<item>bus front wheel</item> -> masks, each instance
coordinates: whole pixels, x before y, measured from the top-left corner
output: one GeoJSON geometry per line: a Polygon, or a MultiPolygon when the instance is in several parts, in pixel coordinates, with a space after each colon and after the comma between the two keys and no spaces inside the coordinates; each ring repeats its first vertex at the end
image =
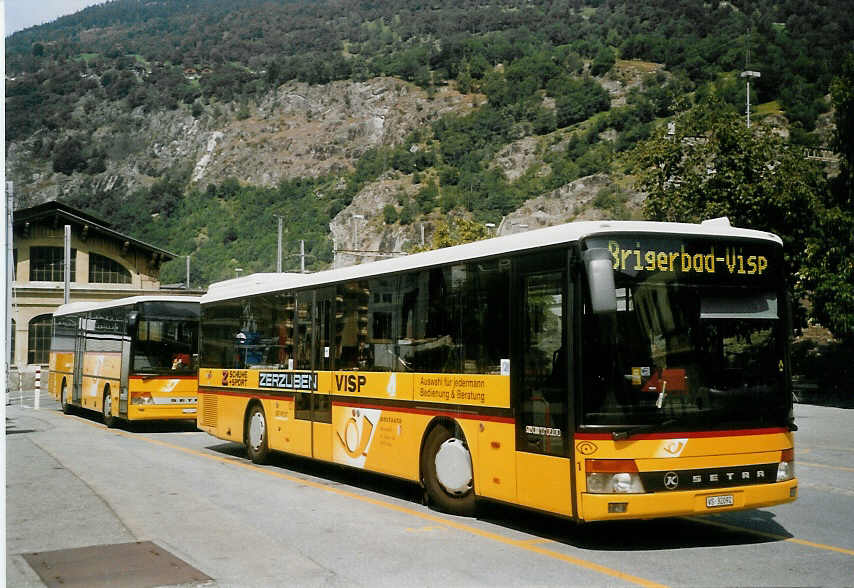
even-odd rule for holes
{"type": "Polygon", "coordinates": [[[430,504],[439,510],[452,514],[470,516],[474,514],[476,505],[473,484],[473,474],[471,456],[462,434],[458,436],[446,426],[440,424],[431,430],[425,442],[422,454],[422,480],[430,504]]]}
{"type": "Polygon", "coordinates": [[[112,396],[109,388],[107,387],[104,391],[102,407],[104,424],[109,428],[114,427],[116,419],[112,414],[112,396]]]}
{"type": "Polygon", "coordinates": [[[256,404],[250,409],[247,417],[245,431],[245,444],[247,449],[247,453],[252,462],[259,464],[265,463],[269,455],[268,436],[265,415],[263,409],[260,405],[256,404]]]}
{"type": "Polygon", "coordinates": [[[67,399],[67,384],[65,380],[63,380],[61,388],[60,398],[61,408],[64,414],[71,414],[71,405],[68,404],[67,399]]]}

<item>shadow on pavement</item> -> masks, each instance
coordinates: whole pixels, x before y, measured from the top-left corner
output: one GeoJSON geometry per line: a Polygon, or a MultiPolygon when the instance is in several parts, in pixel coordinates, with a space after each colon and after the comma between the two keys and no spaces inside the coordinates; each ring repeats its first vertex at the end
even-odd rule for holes
{"type": "MultiPolygon", "coordinates": [[[[482,501],[478,507],[477,520],[511,529],[581,549],[608,551],[649,551],[704,547],[758,544],[779,541],[793,536],[774,521],[774,514],[768,511],[754,510],[731,512],[705,517],[675,517],[658,519],[587,523],[581,524],[556,516],[494,502],[482,501]]],[[[281,469],[296,477],[309,477],[322,484],[327,483],[331,486],[344,485],[411,503],[420,509],[424,503],[423,489],[416,483],[287,454],[273,453],[266,467],[281,469]]],[[[237,442],[206,446],[211,451],[250,463],[243,446],[237,442]]],[[[430,511],[440,518],[450,516],[437,511],[430,511]]]]}

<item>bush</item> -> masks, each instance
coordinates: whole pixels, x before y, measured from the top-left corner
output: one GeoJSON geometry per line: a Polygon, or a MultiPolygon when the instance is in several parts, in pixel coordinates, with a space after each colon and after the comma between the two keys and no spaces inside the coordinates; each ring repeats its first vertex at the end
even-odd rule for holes
{"type": "Polygon", "coordinates": [[[385,224],[393,224],[397,222],[399,216],[397,211],[393,204],[387,204],[383,209],[383,216],[385,224]]]}

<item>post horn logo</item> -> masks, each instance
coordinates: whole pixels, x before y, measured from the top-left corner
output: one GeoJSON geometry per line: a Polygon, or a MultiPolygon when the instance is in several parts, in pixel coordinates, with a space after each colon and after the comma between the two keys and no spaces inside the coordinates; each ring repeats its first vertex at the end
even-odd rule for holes
{"type": "Polygon", "coordinates": [[[338,436],[346,453],[352,458],[358,458],[367,455],[366,449],[369,442],[374,425],[367,416],[359,415],[358,411],[354,411],[353,416],[347,420],[344,429],[344,436],[338,431],[338,436]],[[357,420],[361,420],[361,424],[357,420]]]}
{"type": "Polygon", "coordinates": [[[598,446],[590,441],[583,441],[578,443],[576,447],[577,451],[583,455],[591,455],[598,451],[598,446]]]}

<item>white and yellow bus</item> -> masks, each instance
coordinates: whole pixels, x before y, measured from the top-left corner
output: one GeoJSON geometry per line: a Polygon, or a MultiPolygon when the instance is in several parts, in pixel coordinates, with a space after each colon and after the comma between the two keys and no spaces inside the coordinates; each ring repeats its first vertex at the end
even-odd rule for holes
{"type": "Polygon", "coordinates": [[[214,436],[244,444],[251,459],[262,463],[271,451],[282,451],[422,483],[429,504],[455,514],[470,514],[481,497],[586,521],[710,513],[780,504],[796,499],[788,341],[789,333],[781,240],[770,233],[734,228],[724,219],[695,225],[642,222],[579,222],[315,274],[260,274],[216,284],[202,297],[198,426],[214,436]]]}
{"type": "Polygon", "coordinates": [[[197,405],[198,330],[200,303],[199,297],[150,295],[132,297],[97,303],[77,302],[63,305],[54,313],[49,372],[49,390],[67,414],[74,406],[103,413],[105,425],[113,426],[116,420],[195,420],[197,405]]]}

